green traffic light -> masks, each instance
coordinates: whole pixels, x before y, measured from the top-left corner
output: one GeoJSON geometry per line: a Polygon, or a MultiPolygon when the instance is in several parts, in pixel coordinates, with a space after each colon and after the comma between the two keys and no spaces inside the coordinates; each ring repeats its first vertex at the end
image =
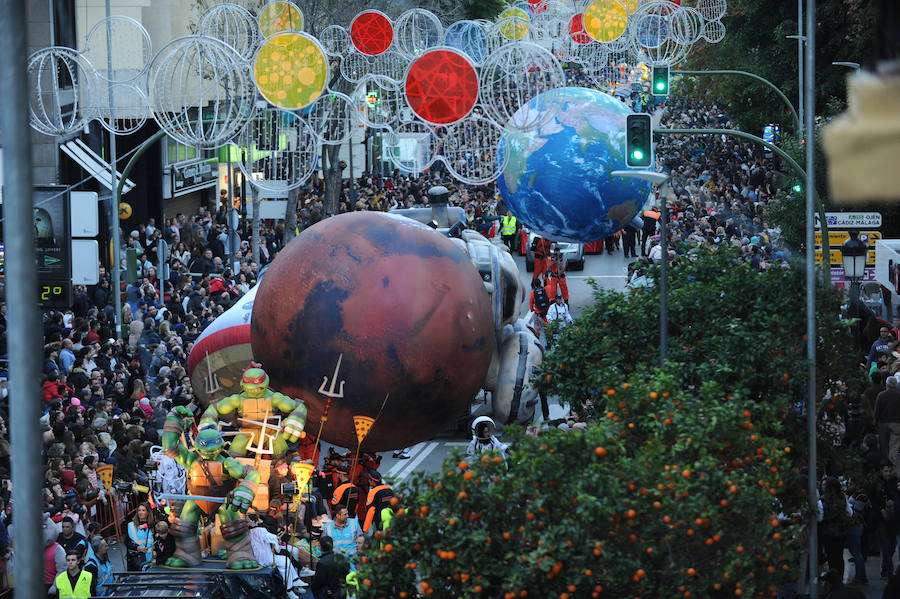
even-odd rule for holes
{"type": "Polygon", "coordinates": [[[661,91],[662,90],[665,88],[665,84],[664,83],[660,81],[661,82],[657,82],[656,87],[656,89],[661,91]]]}
{"type": "Polygon", "coordinates": [[[802,190],[802,186],[799,184],[795,184],[792,189],[795,193],[800,193],[802,190]]]}
{"type": "Polygon", "coordinates": [[[644,156],[644,155],[643,151],[637,149],[632,152],[632,158],[635,160],[643,160],[644,156]]]}

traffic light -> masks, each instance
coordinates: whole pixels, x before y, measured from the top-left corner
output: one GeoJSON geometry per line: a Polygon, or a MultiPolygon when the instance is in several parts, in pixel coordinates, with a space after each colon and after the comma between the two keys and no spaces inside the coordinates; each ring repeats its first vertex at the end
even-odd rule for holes
{"type": "Polygon", "coordinates": [[[666,66],[664,67],[654,66],[652,74],[652,83],[651,94],[654,96],[669,96],[669,85],[670,69],[666,66]]]}
{"type": "Polygon", "coordinates": [[[798,193],[796,194],[802,193],[803,189],[802,185],[798,183],[799,184],[795,184],[792,188],[793,192],[798,193]]]}
{"type": "Polygon", "coordinates": [[[366,97],[366,102],[369,108],[374,108],[379,102],[379,96],[377,91],[368,91],[366,97]]]}
{"type": "Polygon", "coordinates": [[[653,163],[652,130],[651,115],[644,113],[642,114],[632,114],[627,116],[626,125],[626,165],[631,168],[647,168],[653,163]]]}

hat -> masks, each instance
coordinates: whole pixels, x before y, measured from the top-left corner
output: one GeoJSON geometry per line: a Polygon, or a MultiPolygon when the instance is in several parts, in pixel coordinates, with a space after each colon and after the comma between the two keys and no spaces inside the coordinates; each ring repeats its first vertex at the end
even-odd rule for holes
{"type": "Polygon", "coordinates": [[[136,239],[139,238],[139,232],[135,230],[132,230],[130,234],[131,237],[136,239]]]}
{"type": "Polygon", "coordinates": [[[107,423],[106,419],[102,417],[96,417],[92,422],[92,428],[97,429],[104,427],[107,423]]]}

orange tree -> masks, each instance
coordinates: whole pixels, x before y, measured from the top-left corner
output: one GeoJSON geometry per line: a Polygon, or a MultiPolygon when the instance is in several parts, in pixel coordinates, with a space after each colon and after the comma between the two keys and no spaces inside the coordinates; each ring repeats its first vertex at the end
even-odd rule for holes
{"type": "Polygon", "coordinates": [[[716,597],[767,594],[790,576],[801,539],[796,527],[777,522],[774,498],[792,479],[787,458],[793,450],[779,439],[756,432],[762,415],[753,413],[746,398],[730,395],[715,382],[690,391],[678,388],[672,376],[658,374],[602,391],[609,401],[606,415],[587,430],[568,433],[549,431],[536,438],[513,432],[514,447],[508,471],[501,459],[490,455],[470,463],[447,460],[444,471],[431,476],[419,475],[403,493],[401,514],[368,550],[360,575],[363,597],[511,598],[516,597],[716,597]]]}
{"type": "MultiPolygon", "coordinates": [[[[658,296],[652,289],[633,293],[598,292],[594,306],[560,335],[545,362],[540,384],[559,398],[593,415],[588,430],[569,433],[549,430],[535,439],[512,429],[510,467],[491,457],[470,464],[449,459],[441,473],[417,476],[401,490],[402,512],[378,541],[368,548],[360,575],[363,597],[560,598],[601,597],[630,598],[767,596],[793,575],[805,542],[802,526],[776,520],[775,514],[801,512],[804,506],[803,418],[794,405],[804,397],[803,272],[780,267],[761,274],[738,262],[730,250],[711,254],[695,253],[672,270],[672,360],[664,371],[656,369],[658,296]]],[[[851,376],[854,360],[838,297],[824,287],[820,291],[818,348],[820,369],[836,379],[851,376]]]]}

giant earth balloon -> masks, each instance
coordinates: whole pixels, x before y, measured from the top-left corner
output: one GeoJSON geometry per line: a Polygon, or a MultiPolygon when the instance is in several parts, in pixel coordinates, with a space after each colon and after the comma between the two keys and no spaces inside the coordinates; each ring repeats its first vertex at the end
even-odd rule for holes
{"type": "Polygon", "coordinates": [[[477,272],[459,244],[406,217],[373,212],[355,212],[329,218],[304,231],[278,254],[259,287],[253,308],[251,335],[253,354],[270,375],[272,388],[305,401],[309,410],[308,431],[316,434],[328,395],[333,396],[322,439],[346,448],[356,448],[354,415],[377,419],[362,444],[363,450],[380,451],[404,447],[430,438],[468,411],[472,398],[484,382],[495,344],[490,298],[477,272]]]}
{"type": "Polygon", "coordinates": [[[623,104],[611,96],[592,89],[567,87],[546,91],[522,107],[513,117],[513,122],[526,119],[543,124],[527,132],[508,127],[500,141],[499,158],[501,165],[508,155],[508,161],[498,182],[505,204],[516,217],[541,236],[557,241],[572,242],[590,242],[605,238],[628,224],[641,209],[651,189],[650,183],[628,178],[612,177],[611,171],[625,169],[625,139],[626,117],[630,112],[623,104]],[[523,111],[547,113],[545,118],[527,118],[523,111]]]}

